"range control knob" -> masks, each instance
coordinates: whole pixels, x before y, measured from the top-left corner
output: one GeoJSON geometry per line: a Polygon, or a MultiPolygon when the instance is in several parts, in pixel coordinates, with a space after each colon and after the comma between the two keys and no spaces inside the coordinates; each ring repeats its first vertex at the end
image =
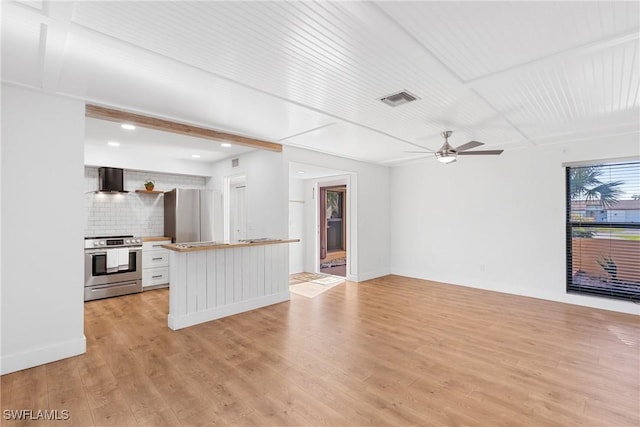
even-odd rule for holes
{"type": "Polygon", "coordinates": [[[131,243],[132,242],[128,239],[126,239],[125,242],[127,244],[131,243]]]}
{"type": "Polygon", "coordinates": [[[141,240],[140,239],[136,239],[135,243],[136,242],[137,243],[141,243],[141,240]]]}
{"type": "Polygon", "coordinates": [[[94,241],[93,245],[94,243],[94,246],[99,246],[99,242],[98,241],[94,241]]]}
{"type": "Polygon", "coordinates": [[[107,243],[104,241],[100,241],[99,243],[100,245],[104,245],[107,243]]]}

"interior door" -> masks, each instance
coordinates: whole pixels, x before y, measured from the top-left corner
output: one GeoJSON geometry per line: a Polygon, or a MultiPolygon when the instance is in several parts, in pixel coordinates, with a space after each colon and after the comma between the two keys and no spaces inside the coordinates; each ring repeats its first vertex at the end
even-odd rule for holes
{"type": "Polygon", "coordinates": [[[327,255],[327,226],[326,203],[326,188],[320,188],[320,201],[319,199],[320,212],[320,258],[325,259],[327,255]]]}
{"type": "Polygon", "coordinates": [[[326,209],[325,209],[327,218],[326,247],[328,252],[346,250],[345,237],[344,204],[344,197],[345,191],[342,189],[327,189],[326,194],[326,209]]]}
{"type": "Polygon", "coordinates": [[[230,217],[231,239],[234,240],[240,240],[247,239],[247,229],[246,184],[232,184],[230,191],[230,217]]]}

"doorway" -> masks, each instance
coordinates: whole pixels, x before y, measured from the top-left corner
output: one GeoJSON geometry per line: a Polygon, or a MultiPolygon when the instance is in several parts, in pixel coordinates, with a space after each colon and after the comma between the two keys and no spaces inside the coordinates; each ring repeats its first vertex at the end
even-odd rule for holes
{"type": "Polygon", "coordinates": [[[338,186],[334,186],[320,187],[319,213],[320,223],[320,272],[337,276],[346,277],[347,251],[347,217],[346,213],[347,205],[347,188],[345,184],[338,186]]]}
{"type": "Polygon", "coordinates": [[[235,175],[237,176],[225,177],[225,188],[227,196],[225,202],[226,202],[225,217],[226,222],[225,229],[225,240],[230,241],[235,241],[247,239],[247,204],[246,175],[235,175]]]}
{"type": "MultiPolygon", "coordinates": [[[[357,173],[343,170],[331,169],[327,167],[295,162],[289,162],[289,238],[300,239],[300,242],[290,244],[290,274],[302,273],[339,275],[348,280],[357,281],[358,264],[357,213],[357,173]],[[342,203],[340,207],[340,195],[338,195],[338,212],[342,217],[341,237],[332,239],[331,246],[327,246],[328,241],[321,238],[322,223],[326,224],[326,202],[320,202],[322,188],[338,190],[342,190],[342,203]],[[323,270],[337,266],[337,272],[322,273],[321,268],[321,259],[325,260],[323,270]],[[323,245],[328,254],[320,257],[321,241],[326,241],[323,245]],[[338,260],[338,252],[344,248],[343,260],[338,260]],[[325,212],[323,221],[321,221],[321,210],[325,212]],[[337,241],[343,246],[338,250],[337,241]],[[326,265],[333,260],[333,266],[326,265]]],[[[333,215],[333,208],[328,218],[338,219],[339,215],[333,215]]],[[[330,196],[331,202],[335,205],[335,196],[330,196]]],[[[337,223],[341,221],[330,221],[337,223]]]]}

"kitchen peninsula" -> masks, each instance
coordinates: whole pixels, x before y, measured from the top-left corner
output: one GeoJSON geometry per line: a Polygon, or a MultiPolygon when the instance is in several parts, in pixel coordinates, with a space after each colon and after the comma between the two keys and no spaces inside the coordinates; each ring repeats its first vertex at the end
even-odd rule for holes
{"type": "Polygon", "coordinates": [[[212,242],[181,243],[162,245],[170,251],[170,296],[168,326],[175,330],[239,313],[289,300],[289,250],[288,243],[298,242],[298,239],[253,239],[232,243],[212,242]]]}

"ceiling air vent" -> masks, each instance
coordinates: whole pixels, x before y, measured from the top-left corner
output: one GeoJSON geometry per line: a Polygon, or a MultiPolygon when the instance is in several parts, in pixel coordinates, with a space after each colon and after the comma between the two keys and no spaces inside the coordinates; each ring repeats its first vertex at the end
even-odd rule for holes
{"type": "Polygon", "coordinates": [[[231,163],[232,167],[238,167],[239,165],[239,158],[235,158],[231,160],[231,163]]]}
{"type": "Polygon", "coordinates": [[[379,99],[384,103],[390,106],[394,107],[410,102],[417,100],[419,98],[414,95],[406,91],[402,91],[384,97],[379,99]]]}

